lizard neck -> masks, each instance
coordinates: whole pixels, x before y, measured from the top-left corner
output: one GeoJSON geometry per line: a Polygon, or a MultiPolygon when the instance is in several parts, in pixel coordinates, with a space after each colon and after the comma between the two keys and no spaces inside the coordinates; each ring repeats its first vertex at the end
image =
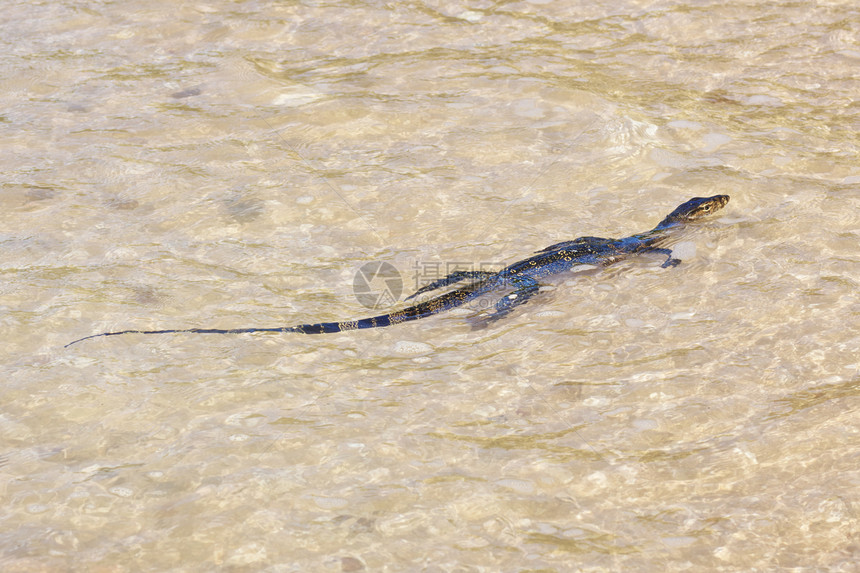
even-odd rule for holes
{"type": "Polygon", "coordinates": [[[627,252],[636,252],[653,247],[657,245],[668,237],[667,229],[658,227],[651,230],[620,239],[616,243],[618,248],[627,252]]]}

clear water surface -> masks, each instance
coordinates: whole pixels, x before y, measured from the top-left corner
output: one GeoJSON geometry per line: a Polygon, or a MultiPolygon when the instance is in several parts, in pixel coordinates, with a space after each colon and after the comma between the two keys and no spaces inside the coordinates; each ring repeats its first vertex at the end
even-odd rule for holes
{"type": "Polygon", "coordinates": [[[851,571],[860,559],[860,330],[860,239],[860,10],[855,2],[672,1],[564,2],[277,2],[212,0],[208,2],[6,2],[0,30],[2,188],[0,192],[0,373],[3,381],[0,417],[0,567],[5,571],[643,571],[787,569],[851,571]],[[552,243],[584,235],[619,236],[647,230],[683,199],[726,192],[733,200],[721,214],[676,239],[684,264],[662,270],[660,257],[644,257],[595,273],[566,276],[505,321],[475,331],[462,311],[381,330],[330,335],[126,336],[96,339],[63,349],[70,340],[106,330],[285,325],[368,316],[352,292],[355,273],[365,262],[386,261],[401,270],[406,291],[439,266],[510,263],[552,243]]]}

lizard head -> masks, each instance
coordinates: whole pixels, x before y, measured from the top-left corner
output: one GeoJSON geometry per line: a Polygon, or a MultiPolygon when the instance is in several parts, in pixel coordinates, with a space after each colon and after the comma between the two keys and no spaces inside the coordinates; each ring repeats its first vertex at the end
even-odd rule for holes
{"type": "Polygon", "coordinates": [[[699,197],[693,198],[680,205],[671,213],[666,217],[661,225],[675,223],[684,223],[697,220],[717,211],[726,205],[729,201],[730,197],[727,195],[715,195],[715,196],[703,198],[699,197]]]}

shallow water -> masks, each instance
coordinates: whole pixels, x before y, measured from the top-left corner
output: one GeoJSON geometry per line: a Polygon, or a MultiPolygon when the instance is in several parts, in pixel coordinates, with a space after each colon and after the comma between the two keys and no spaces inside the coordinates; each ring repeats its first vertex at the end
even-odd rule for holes
{"type": "Polygon", "coordinates": [[[0,564],[3,570],[504,571],[759,569],[800,567],[850,572],[860,558],[859,305],[860,129],[860,11],[853,2],[715,2],[511,3],[215,2],[206,4],[8,3],[0,29],[2,171],[0,247],[3,407],[0,413],[0,564]],[[109,330],[283,325],[369,316],[354,292],[356,272],[366,263],[383,260],[400,270],[405,295],[443,269],[498,268],[550,244],[584,235],[621,236],[649,229],[681,201],[720,192],[733,196],[725,211],[676,238],[683,265],[663,270],[656,255],[560,279],[506,320],[475,330],[466,310],[389,328],[315,337],[280,335],[124,335],[62,346],[77,338],[109,330]]]}

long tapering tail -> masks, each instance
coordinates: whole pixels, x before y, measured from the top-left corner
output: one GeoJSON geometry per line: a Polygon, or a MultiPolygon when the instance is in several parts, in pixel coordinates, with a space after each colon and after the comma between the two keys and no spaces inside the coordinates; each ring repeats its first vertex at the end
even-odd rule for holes
{"type": "Polygon", "coordinates": [[[185,333],[212,334],[233,334],[257,332],[304,332],[298,327],[277,327],[275,328],[249,328],[227,329],[200,328],[184,329],[148,330],[141,330],[131,329],[127,330],[101,333],[87,336],[73,341],[65,345],[64,348],[92,338],[130,334],[162,334],[185,333]]]}
{"type": "Polygon", "coordinates": [[[483,294],[484,290],[475,288],[476,285],[470,285],[396,312],[352,321],[330,322],[271,328],[256,327],[228,329],[204,328],[153,330],[143,330],[133,329],[95,334],[75,340],[65,345],[66,348],[75,344],[92,338],[130,334],[170,334],[183,333],[206,334],[235,334],[264,332],[277,333],[326,334],[359,329],[378,328],[419,319],[459,306],[474,298],[483,294]]]}

